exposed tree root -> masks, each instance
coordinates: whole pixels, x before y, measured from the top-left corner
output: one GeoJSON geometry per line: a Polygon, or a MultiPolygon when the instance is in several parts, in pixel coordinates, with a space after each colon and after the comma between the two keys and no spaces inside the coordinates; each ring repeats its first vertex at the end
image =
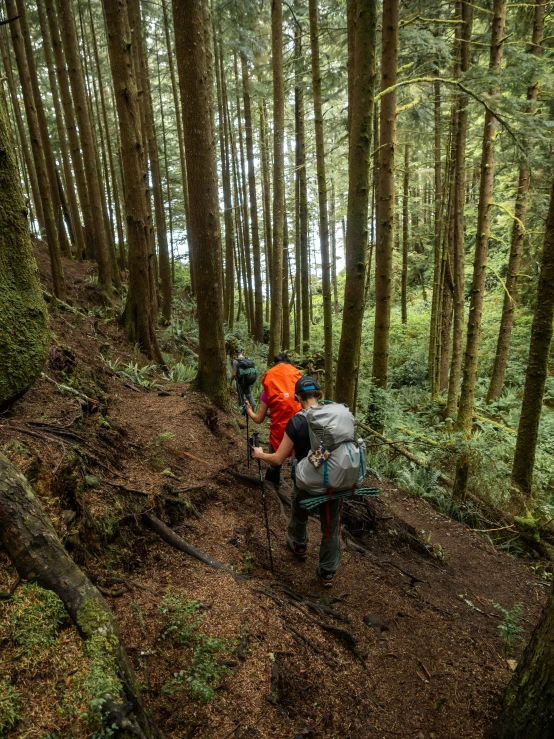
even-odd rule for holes
{"type": "Polygon", "coordinates": [[[143,701],[138,683],[120,636],[117,621],[98,590],[75,563],[63,547],[49,519],[25,477],[0,452],[0,541],[16,568],[20,578],[38,583],[42,587],[56,593],[62,601],[84,640],[93,640],[96,646],[105,656],[107,664],[112,664],[121,682],[124,695],[122,704],[112,697],[105,696],[105,708],[120,717],[119,728],[137,736],[149,739],[163,739],[163,735],[153,721],[143,701]]]}

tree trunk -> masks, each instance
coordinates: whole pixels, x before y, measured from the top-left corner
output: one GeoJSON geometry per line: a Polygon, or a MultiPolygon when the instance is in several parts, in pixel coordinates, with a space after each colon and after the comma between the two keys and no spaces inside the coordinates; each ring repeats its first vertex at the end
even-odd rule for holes
{"type": "MultiPolygon", "coordinates": [[[[465,159],[468,118],[468,96],[459,93],[457,100],[457,116],[455,158],[453,175],[455,180],[454,200],[451,206],[451,216],[454,220],[454,244],[453,253],[454,291],[453,298],[454,304],[452,350],[446,412],[446,418],[454,418],[457,411],[458,398],[463,356],[464,310],[465,303],[464,234],[465,174],[465,159]]],[[[460,40],[457,51],[460,62],[455,64],[455,77],[468,71],[471,63],[471,37],[473,9],[468,3],[457,2],[457,15],[463,22],[460,29],[460,40]]]]}
{"type": "MultiPolygon", "coordinates": [[[[54,294],[61,300],[65,300],[66,296],[65,280],[59,247],[56,219],[53,197],[50,191],[50,183],[43,151],[40,129],[26,55],[24,42],[20,29],[20,21],[16,20],[9,24],[21,86],[38,183],[44,215],[45,228],[51,268],[54,294]]],[[[19,15],[15,0],[6,0],[6,6],[8,17],[15,17],[19,15]]]]}
{"type": "Polygon", "coordinates": [[[0,313],[3,325],[12,329],[0,331],[0,413],[4,410],[27,390],[39,375],[46,360],[50,338],[48,315],[44,303],[26,217],[26,210],[17,170],[7,111],[0,97],[0,203],[0,253],[2,257],[2,288],[0,292],[0,313]]]}
{"type": "MultiPolygon", "coordinates": [[[[396,124],[396,89],[381,99],[380,126],[379,179],[377,206],[377,231],[375,289],[376,302],[372,376],[375,384],[383,388],[387,387],[392,286],[393,223],[394,219],[394,183],[396,124]]],[[[384,0],[383,7],[382,31],[381,91],[396,84],[398,60],[398,26],[399,0],[384,0]]]]}
{"type": "Polygon", "coordinates": [[[62,31],[64,49],[69,72],[73,100],[80,136],[80,141],[91,211],[94,242],[92,246],[98,263],[98,278],[108,297],[111,295],[112,276],[108,242],[105,225],[99,173],[96,164],[96,145],[93,137],[92,126],[88,106],[74,15],[71,0],[57,0],[58,16],[62,31]]]}
{"type": "MultiPolygon", "coordinates": [[[[105,161],[105,150],[107,150],[109,169],[113,191],[113,200],[119,245],[119,269],[115,255],[115,235],[112,236],[113,255],[112,271],[116,287],[121,287],[120,269],[124,269],[125,261],[123,228],[121,218],[120,203],[116,170],[114,165],[113,148],[107,113],[101,64],[99,54],[91,0],[89,0],[88,5],[91,32],[92,38],[96,72],[98,77],[98,84],[100,95],[100,104],[102,112],[102,118],[105,134],[106,145],[102,155],[105,161]]],[[[112,201],[109,188],[108,168],[105,164],[105,177],[108,190],[108,204],[110,208],[110,226],[113,233],[113,222],[111,205],[112,201]]],[[[100,131],[102,129],[99,121],[100,131]]]]}
{"type": "Polygon", "coordinates": [[[51,522],[24,476],[14,467],[4,455],[0,454],[0,541],[14,565],[21,579],[36,582],[40,587],[55,592],[63,603],[70,617],[84,639],[94,644],[95,651],[105,656],[105,669],[113,669],[121,683],[123,695],[114,698],[124,698],[132,703],[132,711],[121,721],[120,730],[128,729],[133,735],[145,736],[149,739],[163,739],[163,735],[154,723],[143,701],[139,685],[123,643],[116,619],[101,595],[67,553],[57,535],[51,522]]]}
{"type": "Polygon", "coordinates": [[[437,363],[440,322],[442,296],[440,287],[441,283],[441,241],[442,223],[441,218],[442,208],[441,157],[441,106],[440,83],[437,79],[433,86],[434,94],[434,172],[435,194],[434,231],[434,264],[433,285],[428,364],[428,375],[431,382],[431,390],[433,395],[438,394],[438,387],[437,378],[438,374],[437,363]]]}
{"type": "Polygon", "coordinates": [[[554,702],[554,661],[552,657],[554,650],[554,587],[552,587],[545,608],[503,697],[503,704],[499,715],[493,724],[484,734],[486,739],[547,739],[554,734],[554,714],[552,710],[554,702]]]}
{"type": "Polygon", "coordinates": [[[309,351],[310,337],[310,295],[309,282],[310,278],[309,265],[307,191],[307,183],[305,145],[304,87],[303,82],[302,29],[298,26],[295,36],[295,55],[296,59],[295,70],[295,150],[296,175],[298,192],[298,211],[299,247],[300,251],[297,271],[300,266],[300,273],[301,281],[299,297],[301,305],[302,348],[305,353],[309,351]]]}
{"type": "Polygon", "coordinates": [[[332,179],[331,184],[330,217],[331,256],[331,262],[332,268],[331,275],[333,295],[333,305],[334,313],[337,314],[340,312],[340,308],[338,298],[337,271],[336,228],[336,212],[335,191],[334,182],[332,179]]]}
{"type": "Polygon", "coordinates": [[[86,252],[92,253],[94,240],[93,229],[93,222],[79,136],[75,119],[75,114],[71,95],[69,79],[59,28],[57,12],[55,8],[55,0],[44,0],[45,9],[47,15],[54,56],[66,131],[71,155],[71,160],[84,226],[83,236],[86,248],[81,252],[77,251],[77,259],[83,259],[86,252]]]}
{"type": "MultiPolygon", "coordinates": [[[[463,377],[457,421],[457,428],[471,434],[481,328],[491,215],[491,207],[494,178],[494,149],[498,121],[488,109],[485,115],[481,169],[481,177],[477,223],[474,268],[470,303],[463,377]]],[[[506,13],[506,0],[494,0],[489,70],[500,76],[503,52],[503,41],[506,13]]],[[[497,92],[496,88],[489,92],[493,97],[497,92]]]]}
{"type": "Polygon", "coordinates": [[[283,245],[282,246],[282,296],[283,314],[282,339],[281,344],[284,351],[290,350],[290,305],[288,281],[289,266],[288,265],[289,258],[288,245],[288,221],[286,211],[286,205],[285,203],[284,212],[283,245]]]}
{"type": "Polygon", "coordinates": [[[372,122],[376,70],[375,55],[377,17],[376,0],[357,0],[354,32],[349,37],[349,44],[353,44],[353,71],[351,79],[354,86],[349,96],[351,102],[349,144],[349,179],[346,242],[346,277],[342,329],[337,367],[334,399],[338,402],[343,402],[353,409],[356,401],[356,379],[358,374],[362,325],[364,310],[366,261],[367,257],[369,189],[369,174],[371,158],[372,122]]]}
{"type": "Polygon", "coordinates": [[[263,342],[263,299],[261,275],[261,262],[257,205],[252,123],[249,83],[248,61],[245,53],[241,53],[241,64],[246,146],[248,173],[248,182],[250,202],[250,216],[254,272],[254,338],[257,343],[263,342]]]}
{"type": "Polygon", "coordinates": [[[405,142],[404,149],[404,161],[403,194],[402,227],[402,268],[401,291],[401,319],[403,324],[407,324],[407,284],[408,262],[409,218],[408,206],[409,198],[409,169],[410,159],[409,144],[405,142]]]}
{"type": "Polygon", "coordinates": [[[55,114],[56,129],[58,137],[71,220],[71,226],[75,240],[76,254],[83,255],[85,248],[85,240],[80,219],[75,187],[71,165],[64,121],[58,87],[47,20],[44,5],[44,0],[37,0],[37,7],[42,38],[43,48],[47,67],[55,114]]]}
{"type": "Polygon", "coordinates": [[[553,184],[546,229],[541,269],[537,294],[537,302],[532,326],[528,364],[512,472],[512,483],[529,497],[532,490],[532,477],[545,384],[548,373],[549,355],[553,329],[554,311],[554,186],[553,184]]]}
{"type": "MultiPolygon", "coordinates": [[[[492,375],[487,395],[487,402],[500,397],[503,387],[516,304],[518,280],[520,270],[527,210],[527,204],[531,173],[529,168],[527,156],[523,155],[520,160],[519,177],[512,230],[511,243],[502,314],[492,375]]],[[[542,54],[542,41],[546,6],[542,0],[535,0],[535,10],[532,41],[530,50],[533,55],[539,58],[542,54]]],[[[532,114],[535,108],[538,94],[538,83],[530,86],[527,92],[527,113],[532,114]]]]}
{"type": "Polygon", "coordinates": [[[282,253],[284,217],[284,107],[283,40],[282,0],[272,0],[271,10],[272,40],[272,60],[274,111],[274,150],[273,165],[274,173],[273,206],[273,282],[270,329],[270,339],[268,355],[269,363],[273,361],[273,356],[279,352],[281,339],[283,314],[281,283],[282,279],[282,253]]]}
{"type": "Polygon", "coordinates": [[[172,89],[178,139],[181,170],[181,178],[183,193],[183,199],[187,232],[187,240],[189,252],[189,266],[191,277],[191,287],[193,295],[195,294],[194,271],[194,256],[193,247],[188,233],[190,208],[189,201],[185,147],[180,112],[181,108],[180,104],[170,33],[170,28],[167,10],[167,0],[162,0],[163,20],[168,60],[172,89]]]}
{"type": "Polygon", "coordinates": [[[228,402],[221,280],[221,249],[213,113],[212,66],[209,27],[209,12],[205,0],[173,0],[173,6],[176,35],[176,53],[182,92],[182,103],[190,208],[189,230],[195,247],[195,258],[199,335],[198,388],[209,396],[216,405],[224,408],[228,402]]]}
{"type": "Polygon", "coordinates": [[[234,209],[232,196],[231,177],[230,132],[230,121],[228,103],[227,86],[224,66],[223,49],[221,45],[220,56],[223,120],[224,159],[223,168],[223,182],[225,213],[225,277],[227,306],[225,311],[230,330],[234,325],[234,310],[235,304],[234,281],[234,244],[235,240],[234,227],[234,209]]]}
{"type": "Polygon", "coordinates": [[[162,364],[163,360],[156,338],[155,284],[152,261],[149,257],[149,232],[150,226],[145,195],[145,152],[139,124],[140,118],[137,85],[132,57],[132,44],[126,43],[131,34],[125,0],[103,0],[111,70],[114,86],[121,139],[126,217],[128,232],[128,253],[129,271],[127,299],[124,312],[125,329],[129,341],[138,343],[143,351],[152,359],[162,364]]]}
{"type": "Polygon", "coordinates": [[[268,143],[269,137],[267,119],[267,108],[265,99],[262,99],[259,104],[260,114],[260,142],[262,166],[264,234],[264,238],[266,265],[266,313],[265,320],[269,322],[269,313],[271,289],[272,243],[271,200],[270,172],[268,143]]]}
{"type": "Polygon", "coordinates": [[[0,32],[0,47],[6,78],[19,137],[23,157],[30,182],[32,195],[35,207],[39,228],[41,231],[45,228],[42,202],[35,167],[28,144],[15,84],[11,62],[6,39],[3,32],[0,32]]]}
{"type": "Polygon", "coordinates": [[[243,234],[244,254],[247,282],[245,288],[245,295],[248,302],[248,309],[247,314],[250,334],[254,332],[254,293],[252,283],[252,268],[250,248],[250,231],[249,222],[247,189],[245,167],[244,146],[242,130],[239,86],[237,58],[235,54],[234,59],[234,67],[235,85],[237,92],[237,104],[238,139],[240,158],[240,166],[242,197],[243,217],[243,234]]]}
{"type": "Polygon", "coordinates": [[[329,250],[329,232],[326,176],[322,102],[322,91],[319,52],[319,38],[317,0],[309,0],[310,37],[315,136],[316,146],[316,163],[318,190],[319,218],[319,235],[322,264],[322,283],[324,334],[324,362],[325,374],[324,395],[331,400],[333,396],[333,347],[332,314],[331,273],[329,250]]]}

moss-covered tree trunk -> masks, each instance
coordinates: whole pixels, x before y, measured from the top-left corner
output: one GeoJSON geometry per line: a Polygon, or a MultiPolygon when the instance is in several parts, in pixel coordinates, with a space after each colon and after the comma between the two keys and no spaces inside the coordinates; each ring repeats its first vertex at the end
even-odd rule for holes
{"type": "Polygon", "coordinates": [[[504,695],[501,711],[495,722],[485,733],[485,739],[550,739],[554,734],[554,590],[552,589],[540,620],[528,644],[504,695]]]}
{"type": "Polygon", "coordinates": [[[341,339],[337,364],[334,399],[338,402],[345,402],[351,409],[355,407],[363,316],[365,304],[365,285],[367,257],[369,193],[369,176],[371,157],[372,127],[372,117],[374,110],[376,23],[376,0],[357,0],[353,29],[349,24],[349,46],[353,46],[352,55],[353,69],[349,79],[354,88],[349,93],[351,108],[349,115],[349,157],[348,220],[346,232],[346,278],[341,339]]]}
{"type": "Polygon", "coordinates": [[[23,193],[21,189],[7,112],[0,96],[0,325],[0,412],[12,403],[28,389],[39,375],[46,358],[50,339],[47,311],[43,300],[29,232],[29,225],[25,216],[26,211],[23,193]]]}
{"type": "Polygon", "coordinates": [[[407,287],[408,265],[409,216],[409,166],[410,162],[409,143],[404,143],[404,162],[403,185],[402,214],[402,263],[401,286],[401,319],[403,324],[407,324],[407,287]]]}
{"type": "Polygon", "coordinates": [[[554,184],[553,184],[549,211],[547,220],[543,254],[537,296],[537,302],[532,327],[528,364],[512,472],[512,483],[527,496],[531,495],[533,471],[545,385],[548,374],[550,347],[552,339],[554,315],[554,184]]]}
{"type": "Polygon", "coordinates": [[[195,246],[195,258],[199,337],[199,359],[197,385],[220,407],[225,407],[228,401],[223,316],[220,228],[213,112],[213,73],[209,11],[205,0],[173,0],[176,35],[176,52],[182,95],[183,126],[187,156],[187,169],[190,209],[189,231],[195,246]]]}
{"type": "Polygon", "coordinates": [[[152,261],[149,257],[149,239],[150,223],[146,199],[146,170],[144,146],[141,134],[137,87],[132,56],[132,45],[127,42],[131,37],[125,0],[104,0],[104,6],[110,63],[114,85],[121,140],[126,219],[128,232],[129,269],[128,292],[124,314],[125,329],[129,340],[138,343],[143,351],[153,360],[163,363],[155,332],[156,316],[155,281],[152,261]]]}
{"type": "Polygon", "coordinates": [[[115,700],[125,698],[132,703],[132,711],[123,720],[119,728],[123,730],[128,729],[133,736],[140,736],[138,725],[148,739],[162,739],[163,735],[153,722],[141,697],[139,685],[121,639],[116,619],[99,592],[77,566],[63,547],[49,519],[26,479],[9,461],[4,455],[0,453],[0,541],[16,568],[20,578],[36,583],[45,589],[53,591],[60,598],[81,635],[90,644],[90,653],[101,662],[101,666],[105,672],[113,671],[121,684],[121,696],[114,696],[115,700]]]}

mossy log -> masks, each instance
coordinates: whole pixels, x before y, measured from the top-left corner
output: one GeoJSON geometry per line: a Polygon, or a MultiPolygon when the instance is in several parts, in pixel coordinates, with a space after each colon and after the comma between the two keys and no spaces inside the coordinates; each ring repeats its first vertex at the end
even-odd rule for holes
{"type": "Polygon", "coordinates": [[[121,696],[103,696],[111,717],[119,715],[119,729],[127,734],[150,739],[163,739],[163,735],[153,722],[140,694],[140,688],[120,635],[116,619],[100,593],[66,552],[41,504],[25,477],[0,452],[0,542],[14,564],[21,579],[34,582],[58,595],[86,643],[91,656],[100,659],[106,670],[113,670],[115,682],[121,686],[121,696]]]}
{"type": "Polygon", "coordinates": [[[30,237],[26,206],[20,184],[8,118],[2,96],[0,96],[0,320],[0,412],[22,396],[37,378],[46,360],[50,336],[46,306],[43,299],[30,237]]]}
{"type": "Polygon", "coordinates": [[[497,719],[485,734],[485,739],[545,739],[554,736],[554,602],[554,589],[552,589],[540,620],[529,642],[504,695],[502,709],[497,719]]]}

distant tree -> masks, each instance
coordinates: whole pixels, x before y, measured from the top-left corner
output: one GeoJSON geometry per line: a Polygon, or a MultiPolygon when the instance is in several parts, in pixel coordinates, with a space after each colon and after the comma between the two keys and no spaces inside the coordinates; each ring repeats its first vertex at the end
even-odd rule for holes
{"type": "Polygon", "coordinates": [[[32,384],[40,373],[46,359],[50,338],[48,316],[42,294],[30,236],[23,193],[20,184],[7,112],[4,106],[3,98],[0,94],[0,314],[2,318],[0,324],[0,412],[22,395],[32,384]]]}
{"type": "Polygon", "coordinates": [[[210,15],[206,0],[173,0],[176,37],[176,52],[181,88],[183,126],[187,164],[189,199],[189,232],[195,255],[195,273],[199,335],[199,355],[197,385],[220,407],[225,407],[228,401],[223,316],[220,228],[213,112],[213,76],[210,15]]]}

